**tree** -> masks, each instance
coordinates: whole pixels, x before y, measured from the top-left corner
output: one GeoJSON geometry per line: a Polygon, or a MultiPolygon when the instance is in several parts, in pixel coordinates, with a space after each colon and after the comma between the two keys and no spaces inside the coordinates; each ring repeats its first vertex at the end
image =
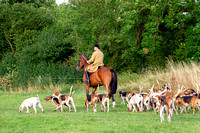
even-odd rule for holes
{"type": "Polygon", "coordinates": [[[11,5],[7,3],[2,3],[4,4],[0,4],[0,8],[1,12],[0,16],[1,24],[0,32],[1,36],[1,42],[2,42],[0,46],[1,48],[1,58],[4,52],[5,53],[10,51],[13,53],[22,49],[24,46],[33,44],[33,38],[45,27],[53,23],[55,19],[52,13],[52,12],[45,8],[36,8],[30,4],[18,3],[11,5]]]}

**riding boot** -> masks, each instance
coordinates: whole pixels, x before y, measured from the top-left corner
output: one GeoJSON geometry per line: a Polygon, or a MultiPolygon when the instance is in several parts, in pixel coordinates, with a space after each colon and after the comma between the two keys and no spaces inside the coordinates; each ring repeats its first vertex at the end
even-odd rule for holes
{"type": "Polygon", "coordinates": [[[87,80],[86,82],[85,80],[85,83],[89,83],[90,82],[89,77],[89,72],[85,72],[87,80]]]}

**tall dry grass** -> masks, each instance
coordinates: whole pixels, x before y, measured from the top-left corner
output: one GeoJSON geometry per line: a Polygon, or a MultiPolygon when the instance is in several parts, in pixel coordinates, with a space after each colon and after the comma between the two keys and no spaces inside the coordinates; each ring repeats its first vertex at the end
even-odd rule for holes
{"type": "Polygon", "coordinates": [[[120,78],[124,79],[122,80],[127,79],[127,82],[121,82],[119,85],[119,89],[126,90],[132,90],[139,91],[139,86],[143,86],[144,88],[143,90],[147,92],[148,92],[148,89],[154,84],[156,89],[157,88],[161,87],[165,84],[168,83],[171,85],[173,92],[176,92],[180,84],[185,86],[185,88],[193,88],[196,90],[196,84],[200,85],[200,64],[195,62],[185,63],[186,62],[181,62],[175,63],[174,61],[170,60],[168,60],[167,64],[165,69],[160,70],[150,71],[147,72],[142,75],[138,76],[138,78],[136,81],[135,79],[131,80],[132,79],[128,80],[127,78],[123,77],[120,78]],[[159,84],[158,84],[156,80],[160,81],[159,82],[159,84]]]}
{"type": "MultiPolygon", "coordinates": [[[[167,83],[171,85],[173,92],[177,91],[179,85],[184,85],[186,89],[187,88],[194,88],[196,91],[196,85],[195,87],[196,82],[200,87],[200,64],[198,63],[192,62],[188,63],[182,62],[175,63],[174,61],[170,60],[168,60],[167,64],[165,69],[159,69],[152,71],[148,71],[142,74],[138,74],[129,72],[125,72],[121,74],[118,74],[118,91],[121,90],[132,90],[136,92],[139,92],[139,86],[144,86],[143,91],[148,93],[150,86],[151,88],[154,83],[156,89],[162,86],[167,83]],[[159,86],[156,81],[157,79],[159,82],[159,86]]],[[[44,84],[43,83],[40,78],[35,82],[29,82],[27,88],[14,88],[10,87],[9,90],[3,89],[6,87],[2,87],[4,92],[36,92],[47,91],[51,92],[57,90],[55,91],[60,91],[67,92],[71,85],[67,83],[53,84],[53,83],[50,79],[48,85],[44,84]]],[[[81,90],[85,90],[84,86],[82,81],[78,81],[73,83],[75,89],[81,90]]],[[[105,90],[103,86],[101,90],[105,90]]]]}

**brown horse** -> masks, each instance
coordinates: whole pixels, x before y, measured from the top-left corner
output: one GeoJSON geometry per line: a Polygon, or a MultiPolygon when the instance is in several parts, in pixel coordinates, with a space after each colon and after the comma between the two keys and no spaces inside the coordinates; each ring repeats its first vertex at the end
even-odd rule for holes
{"type": "MultiPolygon", "coordinates": [[[[90,74],[89,79],[90,77],[90,83],[84,83],[84,86],[86,90],[86,94],[87,98],[89,95],[89,87],[93,87],[92,93],[94,94],[99,84],[100,86],[102,85],[106,88],[109,98],[112,97],[113,103],[113,107],[115,107],[115,102],[113,94],[115,94],[117,90],[117,76],[116,72],[112,69],[107,67],[102,67],[95,72],[90,74]]],[[[77,71],[80,72],[82,68],[86,68],[89,64],[87,62],[88,58],[83,54],[84,55],[79,54],[80,58],[79,58],[77,67],[76,68],[77,71]]],[[[86,77],[84,72],[83,79],[83,81],[86,81],[86,77]]]]}

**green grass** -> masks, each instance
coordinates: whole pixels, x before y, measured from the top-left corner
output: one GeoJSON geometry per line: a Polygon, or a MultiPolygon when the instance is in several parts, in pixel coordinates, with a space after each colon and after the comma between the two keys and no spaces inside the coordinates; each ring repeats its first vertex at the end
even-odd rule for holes
{"type": "MultiPolygon", "coordinates": [[[[91,105],[89,112],[86,112],[86,108],[84,104],[85,100],[85,92],[83,89],[77,90],[73,96],[77,110],[76,114],[72,108],[72,112],[58,112],[60,111],[54,112],[55,107],[51,101],[46,102],[44,99],[47,95],[50,95],[54,92],[42,92],[38,93],[40,97],[41,102],[45,112],[43,114],[38,106],[37,109],[38,113],[34,114],[33,108],[31,108],[31,113],[26,115],[26,109],[21,113],[18,112],[18,109],[23,100],[30,97],[36,96],[36,93],[0,93],[0,132],[46,132],[44,133],[51,132],[194,132],[196,133],[200,131],[200,112],[197,111],[196,114],[193,115],[191,110],[188,115],[184,113],[172,117],[172,122],[168,123],[165,115],[165,120],[162,124],[160,121],[160,117],[152,111],[148,112],[138,113],[128,112],[126,105],[120,105],[121,101],[118,95],[115,95],[116,103],[116,107],[114,108],[110,107],[110,112],[100,112],[100,108],[98,104],[97,113],[93,113],[93,108],[91,105]]],[[[99,93],[103,92],[105,90],[101,89],[99,93]]]]}

